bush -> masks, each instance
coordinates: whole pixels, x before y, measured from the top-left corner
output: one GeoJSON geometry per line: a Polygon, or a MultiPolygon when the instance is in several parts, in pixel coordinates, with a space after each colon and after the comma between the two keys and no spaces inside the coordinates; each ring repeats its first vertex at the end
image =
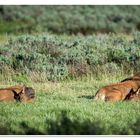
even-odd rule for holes
{"type": "Polygon", "coordinates": [[[6,33],[4,32],[11,33],[36,32],[40,31],[41,32],[46,32],[50,31],[51,32],[60,34],[63,33],[72,34],[76,34],[80,33],[84,35],[101,32],[102,33],[116,32],[120,32],[131,33],[136,30],[140,31],[140,23],[139,14],[140,10],[139,6],[104,6],[91,5],[75,6],[18,6],[10,6],[2,5],[4,6],[0,6],[0,33],[6,33]]]}
{"type": "Polygon", "coordinates": [[[107,71],[111,73],[116,72],[120,69],[122,69],[127,73],[131,71],[138,72],[140,65],[140,55],[139,38],[140,34],[135,34],[133,39],[129,40],[122,35],[116,35],[112,34],[106,35],[95,35],[83,37],[84,36],[65,36],[67,35],[60,36],[48,34],[34,36],[28,35],[20,36],[15,39],[10,39],[8,43],[2,46],[0,50],[1,56],[0,55],[1,70],[2,72],[3,67],[7,66],[20,73],[24,73],[28,75],[28,73],[32,71],[37,72],[42,72],[47,74],[48,80],[63,80],[69,77],[77,77],[93,73],[99,73],[102,71],[107,71]]]}

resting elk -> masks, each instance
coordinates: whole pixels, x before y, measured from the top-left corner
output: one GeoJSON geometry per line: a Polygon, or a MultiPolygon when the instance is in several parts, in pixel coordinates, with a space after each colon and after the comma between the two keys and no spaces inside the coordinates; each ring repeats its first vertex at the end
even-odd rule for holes
{"type": "Polygon", "coordinates": [[[34,101],[35,97],[35,91],[32,87],[20,86],[16,85],[18,86],[13,86],[6,88],[4,88],[0,89],[0,101],[8,101],[17,102],[15,101],[24,102],[30,102],[34,101]]]}
{"type": "Polygon", "coordinates": [[[95,95],[94,100],[111,101],[116,101],[133,100],[138,100],[136,101],[140,100],[140,73],[137,74],[132,77],[127,78],[118,83],[113,84],[105,86],[98,90],[96,94],[95,95]]]}

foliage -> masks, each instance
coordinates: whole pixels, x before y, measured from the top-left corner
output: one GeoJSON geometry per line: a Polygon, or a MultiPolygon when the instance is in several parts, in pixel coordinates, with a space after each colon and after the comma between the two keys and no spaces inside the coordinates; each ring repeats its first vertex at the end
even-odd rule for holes
{"type": "Polygon", "coordinates": [[[139,41],[140,35],[137,31],[129,40],[128,36],[122,35],[111,34],[107,35],[106,34],[102,35],[78,36],[69,36],[65,35],[59,36],[50,34],[34,35],[24,35],[9,39],[8,43],[1,45],[0,50],[0,62],[1,66],[0,69],[2,73],[6,73],[4,67],[9,67],[13,71],[17,73],[23,73],[27,75],[31,72],[46,73],[47,79],[55,81],[59,80],[63,80],[69,78],[69,77],[74,78],[82,76],[86,76],[89,74],[99,74],[102,72],[114,73],[118,72],[122,70],[127,73],[131,73],[131,71],[136,72],[140,72],[140,50],[139,41]]]}
{"type": "Polygon", "coordinates": [[[0,6],[0,33],[13,33],[22,32],[20,33],[27,32],[34,32],[39,31],[43,32],[52,31],[50,32],[61,34],[59,33],[75,34],[80,33],[85,35],[90,34],[97,32],[105,33],[114,32],[121,32],[130,33],[136,30],[140,30],[140,21],[139,16],[140,10],[139,6],[117,6],[113,5],[107,6],[104,5],[100,6],[95,5],[71,6],[73,5],[65,6],[22,6],[18,5],[14,6],[8,6],[4,5],[6,6],[0,6]]]}
{"type": "Polygon", "coordinates": [[[22,135],[27,134],[53,134],[88,135],[122,135],[126,134],[131,135],[136,135],[140,134],[139,123],[140,114],[139,110],[140,106],[140,102],[118,102],[114,103],[110,102],[106,103],[93,101],[94,95],[99,88],[110,83],[118,82],[135,73],[140,71],[140,32],[133,32],[140,29],[139,6],[54,6],[15,6],[0,6],[0,33],[7,33],[6,37],[0,36],[0,79],[1,87],[7,87],[11,85],[25,84],[34,88],[36,92],[36,99],[34,103],[25,104],[19,103],[0,103],[0,134],[18,134],[22,135]],[[21,33],[24,35],[15,36],[8,34],[11,33],[21,33]],[[114,34],[120,32],[131,33],[130,35],[122,34],[114,34]],[[28,36],[27,32],[33,34],[28,36]],[[97,34],[100,33],[107,33],[109,34],[97,34]],[[41,31],[45,32],[40,34],[41,31]]]}

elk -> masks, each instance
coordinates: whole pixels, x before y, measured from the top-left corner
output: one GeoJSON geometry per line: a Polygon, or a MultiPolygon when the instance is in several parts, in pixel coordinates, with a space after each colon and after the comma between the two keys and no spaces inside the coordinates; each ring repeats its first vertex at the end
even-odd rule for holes
{"type": "Polygon", "coordinates": [[[122,101],[128,99],[126,100],[131,100],[135,98],[135,99],[137,98],[138,100],[138,97],[135,96],[139,93],[140,83],[140,73],[137,74],[132,77],[127,78],[118,83],[111,84],[103,87],[96,92],[94,100],[111,101],[122,101]]]}

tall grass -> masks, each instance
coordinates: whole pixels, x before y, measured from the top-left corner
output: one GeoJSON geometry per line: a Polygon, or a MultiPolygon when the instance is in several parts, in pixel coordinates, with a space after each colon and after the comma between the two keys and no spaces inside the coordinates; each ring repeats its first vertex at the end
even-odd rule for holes
{"type": "MultiPolygon", "coordinates": [[[[110,102],[106,103],[102,102],[94,102],[93,98],[97,90],[104,85],[119,81],[126,77],[118,73],[119,76],[113,77],[108,75],[101,79],[96,79],[96,77],[80,79],[62,82],[58,82],[34,83],[25,83],[31,86],[36,90],[36,99],[35,103],[28,104],[16,103],[0,103],[0,124],[2,131],[0,131],[1,134],[47,134],[45,135],[52,134],[68,134],[72,135],[73,134],[77,135],[80,134],[99,135],[106,134],[104,135],[129,134],[133,135],[136,134],[140,134],[139,129],[139,125],[137,125],[140,115],[139,110],[140,106],[140,102],[128,102],[130,101],[122,102],[118,102],[114,103],[110,102]]],[[[12,83],[8,85],[12,85],[12,83]]]]}

